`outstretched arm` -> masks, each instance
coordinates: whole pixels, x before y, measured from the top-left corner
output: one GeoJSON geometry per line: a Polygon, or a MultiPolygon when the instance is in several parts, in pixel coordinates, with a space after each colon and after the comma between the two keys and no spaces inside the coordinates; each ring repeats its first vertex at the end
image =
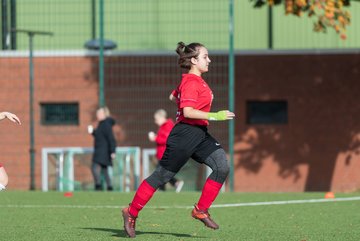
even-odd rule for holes
{"type": "Polygon", "coordinates": [[[2,120],[6,118],[7,118],[11,121],[13,122],[21,125],[21,121],[20,120],[15,114],[8,112],[0,112],[0,120],[2,120]]]}
{"type": "Polygon", "coordinates": [[[192,107],[184,107],[183,110],[184,116],[187,118],[195,119],[212,120],[216,121],[229,120],[234,118],[235,116],[235,114],[234,113],[227,110],[223,110],[218,112],[206,112],[199,110],[195,109],[192,107]]]}

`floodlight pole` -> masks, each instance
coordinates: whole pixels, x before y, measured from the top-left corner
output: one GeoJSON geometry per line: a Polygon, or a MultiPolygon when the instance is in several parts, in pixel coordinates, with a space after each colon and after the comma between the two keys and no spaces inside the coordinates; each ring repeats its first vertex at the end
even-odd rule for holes
{"type": "Polygon", "coordinates": [[[104,74],[104,0],[99,0],[99,33],[100,37],[99,60],[99,106],[102,107],[106,105],[105,102],[104,74]]]}
{"type": "MultiPolygon", "coordinates": [[[[229,0],[229,58],[228,62],[229,80],[228,89],[229,97],[229,110],[234,112],[234,56],[234,0],[229,0]]],[[[230,191],[233,192],[234,190],[234,120],[230,120],[228,129],[229,133],[229,150],[230,168],[230,172],[229,181],[230,191]]]]}
{"type": "Polygon", "coordinates": [[[268,49],[273,49],[273,8],[272,6],[268,6],[268,49]]]}
{"type": "Polygon", "coordinates": [[[45,35],[52,36],[53,34],[52,32],[36,31],[17,29],[12,29],[13,32],[18,32],[27,34],[29,38],[29,78],[30,82],[29,89],[29,95],[30,123],[30,176],[30,190],[35,190],[35,144],[34,121],[34,103],[33,105],[34,99],[34,73],[33,68],[34,70],[33,61],[33,37],[36,35],[45,35]]]}

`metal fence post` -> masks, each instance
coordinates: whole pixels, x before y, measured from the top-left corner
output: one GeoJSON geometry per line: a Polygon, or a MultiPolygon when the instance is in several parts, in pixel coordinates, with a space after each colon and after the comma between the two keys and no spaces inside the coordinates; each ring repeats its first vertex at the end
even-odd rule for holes
{"type": "Polygon", "coordinates": [[[99,58],[99,106],[105,106],[105,102],[104,85],[104,2],[103,0],[99,0],[99,29],[100,39],[99,58]]]}
{"type": "MultiPolygon", "coordinates": [[[[230,111],[234,111],[234,0],[229,0],[229,64],[228,62],[229,68],[229,91],[228,89],[229,95],[229,109],[230,111]]],[[[233,192],[234,190],[234,120],[230,120],[229,123],[229,145],[230,167],[230,191],[233,192]]]]}
{"type": "Polygon", "coordinates": [[[33,54],[33,39],[35,35],[47,35],[52,36],[53,34],[52,32],[36,31],[27,30],[19,29],[12,29],[11,31],[15,33],[18,32],[26,33],[28,35],[29,39],[29,82],[30,80],[29,87],[29,112],[30,120],[30,190],[35,190],[36,187],[35,182],[35,141],[34,122],[35,124],[34,117],[34,77],[33,54]]]}
{"type": "Polygon", "coordinates": [[[273,49],[273,8],[272,6],[268,6],[268,49],[273,49]]]}
{"type": "Polygon", "coordinates": [[[8,49],[7,43],[8,25],[8,18],[7,13],[8,11],[7,0],[1,0],[1,23],[1,39],[2,47],[0,47],[4,50],[8,49]]]}
{"type": "Polygon", "coordinates": [[[34,103],[33,105],[34,99],[34,90],[33,59],[33,41],[34,33],[29,32],[31,33],[28,33],[29,39],[29,53],[30,51],[29,60],[30,82],[29,94],[30,112],[30,190],[35,190],[35,147],[34,126],[34,103]]]}

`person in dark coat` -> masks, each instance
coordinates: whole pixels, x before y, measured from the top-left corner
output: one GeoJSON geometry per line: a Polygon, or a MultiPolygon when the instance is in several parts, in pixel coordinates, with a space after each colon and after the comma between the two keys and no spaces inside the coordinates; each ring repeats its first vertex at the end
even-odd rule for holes
{"type": "Polygon", "coordinates": [[[102,107],[97,110],[96,114],[98,122],[98,127],[94,130],[92,126],[88,126],[88,132],[94,136],[94,151],[92,161],[92,168],[91,168],[94,179],[95,185],[95,190],[102,190],[101,183],[101,172],[105,178],[106,184],[109,191],[113,190],[111,179],[108,168],[110,166],[112,166],[112,161],[115,157],[116,141],[113,132],[113,127],[115,123],[114,119],[110,117],[110,113],[107,107],[102,107]]]}

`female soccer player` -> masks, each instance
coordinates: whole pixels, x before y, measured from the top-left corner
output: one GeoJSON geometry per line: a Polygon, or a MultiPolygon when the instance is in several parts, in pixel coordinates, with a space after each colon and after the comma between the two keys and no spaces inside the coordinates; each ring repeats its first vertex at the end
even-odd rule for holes
{"type": "MultiPolygon", "coordinates": [[[[1,163],[0,164],[0,191],[5,189],[8,183],[8,176],[6,172],[4,167],[3,167],[1,163]]],[[[21,124],[20,120],[15,114],[8,112],[0,112],[0,121],[6,118],[7,118],[11,121],[18,124],[21,124]]]]}
{"type": "Polygon", "coordinates": [[[189,69],[188,74],[183,74],[181,82],[177,88],[170,96],[170,99],[176,101],[178,106],[177,121],[168,138],[165,152],[160,162],[160,164],[150,176],[141,183],[130,205],[122,210],[125,231],[129,237],[135,237],[135,223],[139,213],[160,186],[169,181],[182,167],[187,162],[190,157],[199,163],[203,163],[210,167],[213,171],[208,178],[203,188],[201,196],[199,200],[192,211],[192,217],[201,221],[208,227],[214,229],[220,228],[210,217],[208,210],[211,205],[217,196],[229,172],[229,168],[225,152],[221,146],[207,131],[208,120],[229,120],[235,117],[234,113],[227,110],[216,112],[210,112],[213,97],[213,93],[201,75],[207,72],[210,62],[207,49],[201,43],[192,43],[186,46],[183,42],[179,42],[176,51],[179,56],[178,62],[181,68],[189,69]]]}

